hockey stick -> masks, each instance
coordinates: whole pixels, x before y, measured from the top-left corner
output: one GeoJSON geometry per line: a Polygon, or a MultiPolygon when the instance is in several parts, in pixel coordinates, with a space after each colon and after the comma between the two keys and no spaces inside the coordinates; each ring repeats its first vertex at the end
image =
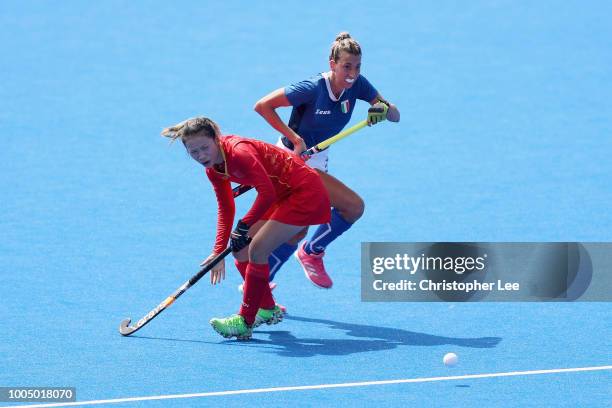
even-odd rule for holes
{"type": "Polygon", "coordinates": [[[124,336],[128,336],[139,330],[166,309],[188,289],[196,283],[217,264],[227,256],[231,252],[231,248],[229,247],[214,258],[208,263],[196,274],[192,277],[156,307],[138,321],[135,326],[130,326],[131,319],[129,318],[124,319],[121,323],[119,329],[120,334],[124,336]]]}
{"type": "Polygon", "coordinates": [[[232,189],[234,198],[239,196],[248,191],[252,189],[254,187],[247,185],[239,185],[235,187],[232,189]]]}
{"type": "Polygon", "coordinates": [[[321,151],[340,140],[352,134],[366,126],[368,124],[367,120],[363,120],[355,125],[325,140],[310,148],[301,154],[301,156],[307,156],[312,155],[321,151]]]}
{"type": "MultiPolygon", "coordinates": [[[[120,335],[129,336],[140,329],[147,324],[167,308],[188,289],[196,283],[218,263],[230,253],[231,249],[228,247],[220,254],[215,257],[198,272],[156,307],[138,321],[135,326],[130,326],[131,319],[127,318],[122,321],[119,328],[120,335]]],[[[367,126],[367,121],[363,120],[355,125],[333,136],[303,152],[300,156],[308,156],[319,152],[340,140],[367,126]]],[[[233,196],[237,197],[253,188],[252,186],[244,185],[239,185],[233,189],[233,196]]]]}
{"type": "MultiPolygon", "coordinates": [[[[323,141],[301,153],[301,157],[306,157],[312,155],[321,151],[340,140],[356,132],[366,126],[368,125],[367,120],[363,120],[355,125],[323,141]]],[[[237,185],[233,190],[233,196],[237,197],[253,188],[252,186],[244,185],[237,185]]]]}

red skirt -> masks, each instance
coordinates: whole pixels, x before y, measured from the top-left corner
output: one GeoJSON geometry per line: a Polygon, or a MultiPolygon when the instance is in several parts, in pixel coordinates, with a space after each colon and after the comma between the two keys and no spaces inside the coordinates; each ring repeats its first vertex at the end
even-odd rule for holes
{"type": "Polygon", "coordinates": [[[328,194],[318,174],[311,168],[306,172],[299,172],[299,182],[295,186],[292,182],[292,187],[289,194],[281,198],[272,205],[261,218],[263,220],[273,220],[290,225],[301,226],[305,226],[325,224],[330,222],[331,212],[331,206],[328,194]]]}

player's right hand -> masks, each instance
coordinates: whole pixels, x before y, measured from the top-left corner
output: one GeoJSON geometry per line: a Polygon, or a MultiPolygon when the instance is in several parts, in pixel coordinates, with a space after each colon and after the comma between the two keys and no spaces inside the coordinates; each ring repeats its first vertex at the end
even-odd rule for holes
{"type": "MultiPolygon", "coordinates": [[[[293,152],[295,155],[301,156],[303,152],[307,151],[307,147],[304,141],[301,137],[298,137],[298,143],[294,143],[294,147],[293,152]]],[[[304,159],[307,160],[307,158],[304,159]]]]}
{"type": "MultiPolygon", "coordinates": [[[[215,285],[225,279],[225,260],[223,259],[219,262],[211,269],[210,274],[211,280],[211,284],[215,285]]],[[[200,266],[203,267],[214,258],[219,254],[213,252],[203,261],[201,262],[200,266]]]]}

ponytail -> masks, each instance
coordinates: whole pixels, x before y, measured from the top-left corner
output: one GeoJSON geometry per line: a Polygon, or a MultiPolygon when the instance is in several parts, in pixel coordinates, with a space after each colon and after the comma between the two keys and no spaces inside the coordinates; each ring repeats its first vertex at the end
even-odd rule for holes
{"type": "Polygon", "coordinates": [[[329,59],[338,62],[341,52],[346,52],[352,55],[358,56],[362,56],[361,48],[359,44],[356,40],[352,38],[348,32],[342,32],[337,35],[335,40],[331,46],[331,50],[329,59]]]}

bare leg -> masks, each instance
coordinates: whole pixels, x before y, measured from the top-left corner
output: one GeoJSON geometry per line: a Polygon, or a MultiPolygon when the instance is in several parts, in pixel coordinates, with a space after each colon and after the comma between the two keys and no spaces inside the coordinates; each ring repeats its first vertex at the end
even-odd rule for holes
{"type": "Polygon", "coordinates": [[[235,258],[240,262],[244,262],[248,261],[258,263],[266,263],[268,257],[273,250],[283,243],[296,236],[302,233],[302,230],[307,231],[307,227],[291,225],[272,220],[257,221],[249,230],[249,234],[252,238],[250,245],[240,251],[234,254],[235,258]]]}
{"type": "Polygon", "coordinates": [[[348,223],[353,223],[359,219],[363,214],[365,205],[364,202],[360,196],[336,178],[326,173],[317,170],[329,194],[331,204],[348,223]]]}
{"type": "Polygon", "coordinates": [[[268,262],[268,258],[271,252],[280,245],[288,240],[302,230],[303,226],[297,226],[286,224],[273,220],[269,220],[262,225],[254,236],[249,248],[248,256],[249,262],[252,262],[262,264],[268,262]]]}
{"type": "MultiPolygon", "coordinates": [[[[364,202],[360,196],[336,178],[326,173],[316,169],[319,174],[330,197],[331,206],[335,208],[339,213],[347,222],[352,223],[356,222],[362,215],[365,207],[364,202]]],[[[309,227],[305,227],[304,229],[287,241],[287,243],[294,245],[298,244],[306,235],[309,227]]]]}

